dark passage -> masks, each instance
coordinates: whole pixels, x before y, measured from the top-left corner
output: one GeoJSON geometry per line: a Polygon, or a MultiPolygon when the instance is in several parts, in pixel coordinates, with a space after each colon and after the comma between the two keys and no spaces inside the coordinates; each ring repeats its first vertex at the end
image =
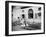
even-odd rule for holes
{"type": "Polygon", "coordinates": [[[33,18],[33,10],[31,9],[29,9],[28,13],[28,17],[29,19],[33,18]]]}

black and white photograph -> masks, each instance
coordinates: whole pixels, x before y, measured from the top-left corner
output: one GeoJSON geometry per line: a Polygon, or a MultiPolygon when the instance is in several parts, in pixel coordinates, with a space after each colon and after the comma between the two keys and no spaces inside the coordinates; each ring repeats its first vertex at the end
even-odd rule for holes
{"type": "Polygon", "coordinates": [[[6,6],[7,4],[6,9],[7,9],[6,12],[8,12],[7,17],[6,15],[7,19],[6,23],[8,21],[7,27],[8,26],[6,29],[9,31],[5,31],[9,33],[6,35],[11,35],[14,34],[12,35],[19,34],[33,34],[37,33],[35,34],[39,33],[38,34],[46,32],[44,30],[45,23],[44,25],[44,17],[45,9],[44,11],[45,6],[44,8],[44,3],[37,3],[29,2],[31,3],[27,2],[18,2],[12,1],[14,2],[6,2],[6,6]]]}
{"type": "Polygon", "coordinates": [[[29,6],[12,6],[12,10],[13,8],[12,13],[12,31],[16,31],[27,30],[36,30],[41,29],[41,7],[29,6]]]}

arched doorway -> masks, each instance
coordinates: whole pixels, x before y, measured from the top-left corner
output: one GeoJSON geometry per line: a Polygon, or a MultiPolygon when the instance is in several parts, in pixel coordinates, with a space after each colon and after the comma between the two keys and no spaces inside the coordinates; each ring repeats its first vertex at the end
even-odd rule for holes
{"type": "Polygon", "coordinates": [[[30,9],[28,11],[28,19],[34,18],[33,17],[33,11],[34,10],[30,9]]]}

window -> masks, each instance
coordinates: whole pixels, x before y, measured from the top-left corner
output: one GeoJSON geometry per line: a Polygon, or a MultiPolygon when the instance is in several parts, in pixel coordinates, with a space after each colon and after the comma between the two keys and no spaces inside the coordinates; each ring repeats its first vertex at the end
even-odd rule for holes
{"type": "Polygon", "coordinates": [[[22,14],[22,18],[25,18],[25,16],[26,15],[22,14]]]}

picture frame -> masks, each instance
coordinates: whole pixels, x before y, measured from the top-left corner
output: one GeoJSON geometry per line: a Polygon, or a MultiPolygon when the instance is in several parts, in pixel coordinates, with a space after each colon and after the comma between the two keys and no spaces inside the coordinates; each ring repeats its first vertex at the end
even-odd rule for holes
{"type": "MultiPolygon", "coordinates": [[[[5,1],[5,34],[6,36],[18,36],[18,35],[34,35],[34,34],[45,34],[45,3],[40,3],[40,2],[5,1]],[[36,24],[34,24],[34,22],[35,20],[33,19],[33,26],[35,26],[36,25],[37,26],[36,28],[36,30],[34,28],[31,28],[29,27],[29,28],[27,27],[28,25],[26,25],[23,27],[28,30],[24,30],[24,29],[21,30],[21,29],[20,30],[18,29],[22,25],[18,26],[17,24],[13,26],[12,24],[13,24],[14,21],[16,20],[16,19],[14,20],[14,14],[15,14],[15,17],[16,17],[16,13],[14,13],[14,11],[16,12],[17,9],[19,9],[18,12],[19,13],[19,10],[20,10],[20,13],[21,13],[21,11],[23,12],[26,14],[24,11],[27,11],[27,9],[29,10],[31,8],[31,9],[34,9],[34,12],[36,10],[37,12],[36,13],[33,13],[31,14],[29,13],[29,15],[30,17],[29,18],[30,18],[30,17],[32,18],[35,18],[36,19],[38,16],[37,16],[37,13],[39,13],[38,15],[40,16],[40,24],[37,25],[36,24]],[[39,28],[40,27],[40,29],[37,29],[37,27],[39,28]],[[25,10],[24,8],[28,8],[25,10]],[[39,12],[43,12],[41,14],[39,12]],[[34,14],[34,15],[32,15],[32,14],[34,14]],[[33,17],[31,17],[31,16],[33,16],[33,17]],[[15,28],[13,29],[13,27],[15,28]],[[14,7],[14,9],[13,8],[14,7]],[[22,8],[20,9],[20,8],[22,8]],[[37,8],[35,9],[35,8],[37,8]],[[39,9],[37,10],[37,9],[39,9]],[[40,10],[38,11],[38,10],[40,10]],[[11,22],[11,21],[13,21],[11,22]],[[38,25],[40,25],[38,26],[38,25]],[[36,6],[36,7],[35,6],[36,6]],[[41,11],[40,11],[41,10],[41,11]],[[40,15],[39,14],[40,14],[40,15]],[[31,16],[30,16],[31,15],[31,16]],[[36,15],[36,16],[35,15],[36,15]],[[35,17],[36,17],[36,18],[35,17]],[[16,25],[17,25],[17,26],[16,25]],[[14,26],[15,26],[15,27],[14,26]]],[[[37,20],[39,20],[38,18],[37,20]]],[[[18,16],[18,15],[17,15],[18,16]]],[[[24,15],[23,15],[24,16],[24,15]]],[[[27,15],[26,15],[27,16],[27,15]]],[[[24,18],[24,17],[23,17],[24,18]]],[[[17,19],[18,20],[18,19],[17,19]]],[[[37,21],[38,22],[38,21],[37,21]]],[[[32,22],[31,22],[32,23],[32,22]]],[[[31,26],[32,27],[32,26],[31,26]]]]}

